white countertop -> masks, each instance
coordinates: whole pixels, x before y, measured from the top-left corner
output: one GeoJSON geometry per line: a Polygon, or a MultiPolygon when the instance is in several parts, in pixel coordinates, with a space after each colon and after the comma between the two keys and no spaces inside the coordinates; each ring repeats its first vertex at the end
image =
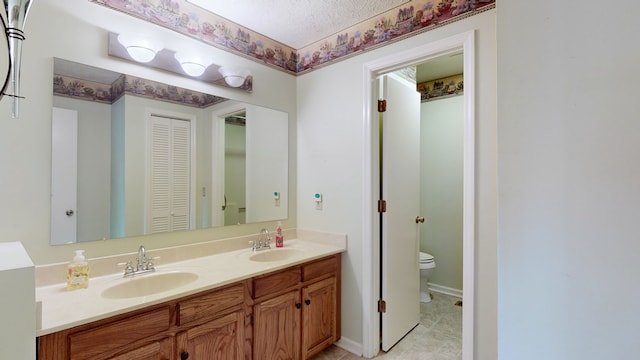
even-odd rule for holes
{"type": "MultiPolygon", "coordinates": [[[[298,239],[285,240],[284,249],[293,248],[301,250],[286,260],[262,262],[253,261],[248,258],[254,254],[248,246],[242,249],[223,252],[201,257],[163,264],[161,258],[156,261],[156,272],[131,278],[123,278],[123,273],[112,274],[90,278],[88,289],[66,290],[66,282],[36,287],[36,302],[42,302],[42,311],[41,326],[37,330],[37,337],[113,316],[215,288],[228,284],[330,255],[346,251],[346,235],[326,234],[314,232],[298,232],[298,239]],[[175,271],[196,273],[198,277],[195,281],[157,294],[123,299],[109,299],[102,296],[103,291],[115,285],[147,276],[175,271]]],[[[279,251],[272,245],[273,249],[264,251],[279,251]]],[[[149,251],[148,256],[154,256],[153,252],[149,251]]]]}

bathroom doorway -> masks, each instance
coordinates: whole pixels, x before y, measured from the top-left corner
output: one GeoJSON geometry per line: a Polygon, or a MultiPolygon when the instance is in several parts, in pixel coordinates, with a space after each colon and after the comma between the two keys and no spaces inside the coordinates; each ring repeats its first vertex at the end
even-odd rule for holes
{"type": "Polygon", "coordinates": [[[395,72],[379,76],[379,96],[388,106],[381,106],[379,127],[381,134],[379,142],[380,154],[379,176],[381,202],[378,210],[380,216],[381,306],[381,349],[386,352],[415,327],[420,321],[418,250],[420,224],[420,203],[418,194],[420,193],[420,97],[413,82],[395,72]]]}
{"type": "Polygon", "coordinates": [[[462,249],[462,191],[463,169],[462,163],[463,133],[463,60],[461,52],[435,58],[417,65],[378,77],[381,96],[388,102],[387,110],[380,115],[381,178],[381,199],[388,200],[387,210],[381,213],[381,297],[388,305],[381,314],[382,330],[381,350],[387,352],[393,347],[392,356],[414,357],[417,351],[426,356],[461,356],[462,308],[455,305],[462,298],[462,272],[463,268],[462,249]],[[419,250],[435,257],[435,269],[417,271],[419,250]],[[405,259],[399,263],[394,263],[393,259],[405,259]],[[425,287],[428,279],[431,291],[425,287]],[[388,263],[395,265],[388,269],[388,263]]]}
{"type": "MultiPolygon", "coordinates": [[[[380,130],[377,125],[378,115],[377,111],[378,89],[374,80],[379,76],[403,68],[416,65],[428,60],[461,52],[464,57],[465,89],[464,95],[463,186],[463,273],[464,290],[463,295],[463,326],[462,343],[463,359],[473,359],[474,254],[474,180],[475,156],[474,83],[475,77],[474,66],[474,32],[470,31],[379,60],[365,65],[365,118],[368,122],[368,126],[370,137],[364,140],[371,149],[370,156],[365,162],[365,173],[371,174],[371,179],[365,182],[365,189],[370,195],[371,208],[375,208],[375,203],[379,200],[380,176],[380,130]]],[[[365,214],[364,228],[365,238],[371,238],[371,248],[366,248],[364,270],[365,294],[363,303],[364,311],[363,356],[368,357],[376,356],[380,348],[380,337],[385,327],[378,310],[381,291],[381,283],[386,275],[382,266],[381,240],[380,231],[381,221],[377,212],[365,214]]],[[[386,269],[394,267],[394,263],[385,265],[386,269]]],[[[396,259],[392,261],[401,262],[405,259],[396,259]]],[[[396,279],[387,279],[388,282],[396,279]]]]}

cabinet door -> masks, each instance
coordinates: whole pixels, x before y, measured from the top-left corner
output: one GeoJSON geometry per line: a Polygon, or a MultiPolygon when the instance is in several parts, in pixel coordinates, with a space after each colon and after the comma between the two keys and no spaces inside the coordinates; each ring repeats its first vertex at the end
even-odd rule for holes
{"type": "Polygon", "coordinates": [[[244,360],[244,350],[243,346],[244,336],[244,311],[238,311],[201,325],[190,329],[180,333],[176,336],[177,350],[177,359],[202,360],[244,360]]]}
{"type": "Polygon", "coordinates": [[[140,360],[167,360],[171,359],[173,342],[173,338],[168,338],[151,343],[133,350],[122,353],[114,357],[110,358],[110,360],[129,360],[133,359],[140,360]]]}
{"type": "Polygon", "coordinates": [[[288,360],[300,358],[300,292],[296,290],[260,303],[254,306],[254,349],[253,347],[254,360],[288,360]]]}
{"type": "Polygon", "coordinates": [[[337,341],[336,320],[336,309],[337,305],[336,288],[336,278],[332,277],[302,288],[302,315],[303,321],[302,342],[303,350],[302,359],[307,359],[333,343],[337,341]]]}

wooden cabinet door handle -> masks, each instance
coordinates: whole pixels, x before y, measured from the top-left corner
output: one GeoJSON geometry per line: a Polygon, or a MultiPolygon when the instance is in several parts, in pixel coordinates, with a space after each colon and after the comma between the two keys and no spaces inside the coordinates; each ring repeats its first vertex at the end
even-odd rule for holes
{"type": "Polygon", "coordinates": [[[311,301],[312,300],[308,299],[306,301],[305,299],[305,304],[308,305],[310,305],[311,301]]]}
{"type": "Polygon", "coordinates": [[[297,309],[300,309],[301,307],[301,303],[296,303],[295,305],[297,309]]]}
{"type": "Polygon", "coordinates": [[[187,360],[189,357],[189,353],[185,351],[186,352],[182,352],[180,356],[180,360],[187,360]]]}

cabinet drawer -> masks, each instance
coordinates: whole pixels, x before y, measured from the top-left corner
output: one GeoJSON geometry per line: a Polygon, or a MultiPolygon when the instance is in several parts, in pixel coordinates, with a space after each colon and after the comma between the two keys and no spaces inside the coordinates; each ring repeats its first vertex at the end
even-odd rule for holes
{"type": "Polygon", "coordinates": [[[335,256],[333,256],[328,258],[322,259],[307,265],[303,265],[303,281],[308,281],[319,277],[326,274],[332,273],[336,273],[338,270],[338,258],[335,256]]]}
{"type": "Polygon", "coordinates": [[[127,345],[139,340],[158,334],[169,329],[170,325],[170,307],[165,307],[104,325],[88,330],[74,334],[69,336],[70,354],[70,358],[76,360],[95,359],[102,355],[112,351],[118,351],[127,345]]]}
{"type": "Polygon", "coordinates": [[[265,295],[272,294],[294,286],[297,286],[301,279],[301,267],[295,267],[275,274],[253,279],[253,298],[259,298],[265,295]]]}
{"type": "Polygon", "coordinates": [[[212,318],[218,316],[220,312],[236,305],[240,305],[244,303],[244,289],[242,284],[238,284],[230,287],[193,298],[188,300],[182,301],[178,303],[178,310],[177,325],[182,326],[206,318],[212,318]]]}

